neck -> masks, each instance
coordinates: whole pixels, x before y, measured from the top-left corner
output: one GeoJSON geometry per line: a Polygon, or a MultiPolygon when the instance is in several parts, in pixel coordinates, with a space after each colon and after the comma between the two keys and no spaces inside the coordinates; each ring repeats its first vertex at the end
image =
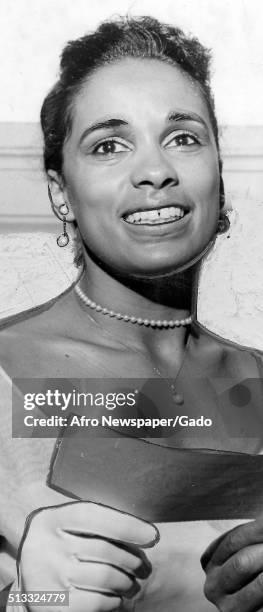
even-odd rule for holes
{"type": "MultiPolygon", "coordinates": [[[[195,306],[195,290],[199,264],[196,264],[182,272],[148,278],[129,276],[107,269],[87,254],[85,258],[86,267],[81,282],[82,289],[90,298],[100,305],[121,313],[143,318],[159,320],[184,319],[194,312],[195,306]]],[[[92,317],[107,331],[125,343],[135,345],[139,348],[151,348],[155,345],[160,346],[160,343],[172,343],[182,349],[188,335],[186,327],[179,327],[172,329],[154,329],[117,320],[92,310],[92,317]]]]}

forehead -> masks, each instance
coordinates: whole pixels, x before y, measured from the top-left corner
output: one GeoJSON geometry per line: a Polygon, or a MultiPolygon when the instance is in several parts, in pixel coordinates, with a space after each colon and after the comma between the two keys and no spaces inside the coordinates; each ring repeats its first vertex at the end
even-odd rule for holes
{"type": "Polygon", "coordinates": [[[161,122],[171,110],[177,109],[197,113],[210,125],[209,115],[207,105],[198,84],[176,66],[170,65],[160,60],[135,58],[125,58],[97,69],[87,80],[75,98],[72,111],[73,123],[73,130],[82,130],[82,126],[107,116],[124,117],[132,123],[138,122],[147,115],[147,119],[161,122]]]}

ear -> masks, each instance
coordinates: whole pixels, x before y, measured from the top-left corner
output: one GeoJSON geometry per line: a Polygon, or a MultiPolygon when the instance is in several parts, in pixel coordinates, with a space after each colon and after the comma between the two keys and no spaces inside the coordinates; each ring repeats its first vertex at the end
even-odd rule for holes
{"type": "Polygon", "coordinates": [[[52,208],[55,213],[60,219],[61,215],[59,207],[67,203],[69,210],[67,217],[67,221],[70,222],[74,220],[75,218],[68,196],[66,187],[62,178],[55,170],[48,170],[48,178],[49,196],[51,203],[52,208]]]}
{"type": "Polygon", "coordinates": [[[222,174],[220,174],[220,178],[219,193],[219,200],[220,210],[222,210],[224,208],[225,204],[225,195],[224,182],[222,176],[222,174]]]}

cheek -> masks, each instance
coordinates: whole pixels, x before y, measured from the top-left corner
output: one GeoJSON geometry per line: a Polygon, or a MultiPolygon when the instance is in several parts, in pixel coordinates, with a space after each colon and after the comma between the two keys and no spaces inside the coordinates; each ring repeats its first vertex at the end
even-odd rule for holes
{"type": "Polygon", "coordinates": [[[93,180],[92,177],[78,177],[74,177],[74,180],[69,180],[67,184],[67,189],[68,197],[78,223],[81,224],[88,225],[88,223],[94,224],[100,215],[102,220],[105,215],[106,209],[108,208],[107,204],[108,198],[107,188],[103,182],[93,180]]]}
{"type": "Polygon", "coordinates": [[[120,191],[120,176],[115,172],[114,174],[114,169],[105,171],[105,169],[101,168],[86,167],[86,165],[82,165],[74,170],[68,177],[68,183],[73,203],[74,203],[84,209],[88,208],[91,210],[105,209],[105,211],[110,210],[110,202],[114,203],[120,191]]]}
{"type": "Polygon", "coordinates": [[[196,168],[195,174],[195,178],[192,183],[191,190],[193,199],[196,203],[200,204],[201,210],[206,210],[206,212],[217,213],[219,209],[219,195],[220,177],[219,173],[218,162],[208,159],[206,163],[201,166],[196,168]]]}
{"type": "Polygon", "coordinates": [[[88,177],[75,175],[73,179],[68,181],[68,196],[81,234],[83,238],[89,245],[91,249],[97,248],[99,243],[105,246],[110,239],[116,244],[116,226],[113,222],[112,218],[115,209],[114,205],[115,201],[113,189],[109,181],[99,180],[92,175],[88,177]]]}
{"type": "Polygon", "coordinates": [[[84,209],[88,207],[92,207],[94,200],[98,199],[99,193],[101,189],[101,185],[99,184],[96,185],[92,179],[87,176],[80,176],[76,175],[73,179],[68,181],[69,188],[68,193],[74,207],[74,205],[81,209],[84,209]]]}

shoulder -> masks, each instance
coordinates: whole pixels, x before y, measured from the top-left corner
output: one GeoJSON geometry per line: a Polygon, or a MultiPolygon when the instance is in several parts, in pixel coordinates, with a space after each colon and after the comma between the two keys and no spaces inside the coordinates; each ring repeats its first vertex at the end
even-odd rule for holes
{"type": "Polygon", "coordinates": [[[44,304],[12,316],[4,320],[0,321],[0,345],[7,340],[29,338],[33,339],[35,336],[46,335],[53,332],[57,332],[59,328],[60,318],[58,315],[58,304],[62,309],[62,319],[64,318],[63,314],[66,296],[59,297],[44,304]]]}
{"type": "Polygon", "coordinates": [[[0,325],[0,364],[9,376],[18,377],[45,376],[48,372],[55,377],[65,371],[65,376],[68,375],[63,364],[67,363],[68,357],[72,355],[71,366],[82,361],[84,352],[87,359],[91,358],[94,352],[94,346],[99,345],[98,333],[86,319],[83,323],[83,311],[79,308],[73,290],[41,307],[11,318],[0,325]]]}
{"type": "Polygon", "coordinates": [[[205,328],[202,324],[195,322],[193,326],[193,334],[196,339],[197,349],[202,360],[202,356],[206,357],[206,361],[211,364],[216,363],[216,368],[226,376],[240,377],[246,374],[246,378],[263,377],[263,352],[255,348],[241,345],[226,338],[221,337],[213,332],[205,328]]]}

